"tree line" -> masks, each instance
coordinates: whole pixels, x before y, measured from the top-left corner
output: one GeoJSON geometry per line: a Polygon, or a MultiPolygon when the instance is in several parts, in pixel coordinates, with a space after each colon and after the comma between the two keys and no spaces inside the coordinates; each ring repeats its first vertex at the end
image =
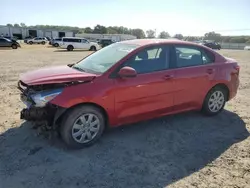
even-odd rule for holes
{"type": "Polygon", "coordinates": [[[204,36],[183,36],[183,35],[179,33],[172,36],[166,31],[161,31],[157,36],[155,30],[150,29],[145,32],[142,29],[138,28],[133,29],[121,26],[108,26],[108,27],[100,25],[99,24],[92,28],[90,27],[83,28],[77,27],[68,26],[46,25],[40,25],[28,26],[24,23],[16,24],[18,23],[14,24],[7,24],[7,26],[29,28],[36,28],[50,30],[63,30],[61,31],[67,30],[72,31],[75,33],[84,33],[105,34],[128,34],[136,36],[138,39],[145,38],[169,38],[171,37],[183,40],[189,41],[210,40],[217,42],[243,43],[250,43],[250,36],[223,36],[220,34],[213,31],[214,32],[209,32],[204,34],[204,36]]]}

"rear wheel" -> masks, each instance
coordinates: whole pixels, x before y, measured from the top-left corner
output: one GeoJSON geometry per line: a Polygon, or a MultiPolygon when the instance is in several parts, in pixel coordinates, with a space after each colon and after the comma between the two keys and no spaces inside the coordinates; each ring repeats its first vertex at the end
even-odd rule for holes
{"type": "Polygon", "coordinates": [[[90,51],[96,51],[96,47],[95,46],[91,46],[90,49],[90,51]]]}
{"type": "Polygon", "coordinates": [[[72,45],[68,45],[70,46],[67,46],[67,50],[69,51],[73,51],[74,47],[72,45]]]}
{"type": "Polygon", "coordinates": [[[67,113],[62,122],[62,124],[60,128],[60,133],[63,140],[67,145],[68,147],[73,148],[81,148],[92,145],[93,144],[100,138],[104,130],[105,126],[105,120],[104,116],[101,111],[97,108],[93,106],[80,106],[73,109],[67,113]]]}
{"type": "Polygon", "coordinates": [[[12,44],[11,48],[12,46],[12,49],[17,49],[17,45],[16,44],[12,44]]]}
{"type": "Polygon", "coordinates": [[[222,111],[224,107],[228,97],[228,93],[223,87],[217,86],[210,90],[206,96],[205,100],[204,101],[202,110],[204,113],[204,114],[212,116],[213,115],[215,115],[222,111]]]}
{"type": "Polygon", "coordinates": [[[42,41],[41,44],[44,45],[45,45],[45,41],[42,41]]]}
{"type": "Polygon", "coordinates": [[[58,47],[59,45],[60,44],[56,43],[55,42],[54,47],[58,47]]]}

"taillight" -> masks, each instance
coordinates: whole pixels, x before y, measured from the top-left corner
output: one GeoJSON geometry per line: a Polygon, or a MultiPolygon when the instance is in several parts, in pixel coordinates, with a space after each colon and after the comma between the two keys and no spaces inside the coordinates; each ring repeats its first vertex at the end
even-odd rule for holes
{"type": "Polygon", "coordinates": [[[235,65],[234,68],[235,70],[239,72],[240,70],[240,66],[239,65],[235,65]]]}
{"type": "Polygon", "coordinates": [[[239,75],[240,67],[239,65],[234,65],[233,69],[234,67],[234,72],[233,70],[234,74],[235,74],[239,75]]]}

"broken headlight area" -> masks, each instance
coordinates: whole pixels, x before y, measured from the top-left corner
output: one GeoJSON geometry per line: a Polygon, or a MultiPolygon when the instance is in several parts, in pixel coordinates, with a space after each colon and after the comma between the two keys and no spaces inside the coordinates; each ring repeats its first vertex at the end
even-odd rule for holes
{"type": "Polygon", "coordinates": [[[60,89],[56,89],[45,91],[40,92],[36,93],[30,95],[31,100],[34,102],[34,106],[37,107],[45,107],[47,103],[53,99],[62,92],[63,89],[61,87],[60,89]]]}
{"type": "Polygon", "coordinates": [[[25,104],[27,108],[23,109],[21,112],[21,119],[27,120],[30,121],[53,121],[53,119],[58,107],[49,103],[50,101],[60,94],[63,90],[63,89],[62,85],[48,85],[34,86],[30,86],[26,85],[20,81],[18,84],[18,87],[21,92],[20,97],[21,101],[25,104]]]}

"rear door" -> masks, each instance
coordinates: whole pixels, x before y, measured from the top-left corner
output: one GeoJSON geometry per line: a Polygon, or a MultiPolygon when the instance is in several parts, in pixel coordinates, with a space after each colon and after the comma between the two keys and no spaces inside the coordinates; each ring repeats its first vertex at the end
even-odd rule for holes
{"type": "Polygon", "coordinates": [[[116,87],[115,96],[115,103],[116,115],[119,121],[120,122],[127,123],[142,119],[159,116],[160,115],[171,111],[173,106],[173,95],[174,91],[172,78],[174,77],[175,71],[169,68],[170,60],[169,55],[170,51],[168,46],[156,46],[144,49],[139,52],[123,64],[122,67],[127,66],[134,68],[137,72],[137,77],[124,79],[117,77],[115,80],[116,87]]]}
{"type": "Polygon", "coordinates": [[[176,91],[174,97],[174,110],[184,110],[190,108],[196,108],[200,107],[205,96],[208,88],[211,87],[212,80],[214,79],[217,70],[214,64],[214,57],[212,53],[208,51],[203,48],[198,47],[189,45],[175,45],[173,51],[175,59],[175,71],[176,69],[174,81],[176,91]]]}

